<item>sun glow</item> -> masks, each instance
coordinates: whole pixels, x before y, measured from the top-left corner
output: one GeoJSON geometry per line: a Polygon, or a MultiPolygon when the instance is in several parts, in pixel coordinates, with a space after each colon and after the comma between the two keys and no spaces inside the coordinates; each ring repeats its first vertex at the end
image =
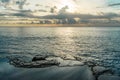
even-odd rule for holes
{"type": "Polygon", "coordinates": [[[67,5],[68,7],[67,11],[70,12],[75,12],[75,6],[74,5],[70,3],[66,3],[66,7],[67,5]]]}
{"type": "Polygon", "coordinates": [[[61,1],[58,7],[59,9],[65,6],[69,7],[68,8],[66,11],[71,13],[75,13],[77,11],[76,8],[76,4],[71,0],[61,0],[61,1]]]}

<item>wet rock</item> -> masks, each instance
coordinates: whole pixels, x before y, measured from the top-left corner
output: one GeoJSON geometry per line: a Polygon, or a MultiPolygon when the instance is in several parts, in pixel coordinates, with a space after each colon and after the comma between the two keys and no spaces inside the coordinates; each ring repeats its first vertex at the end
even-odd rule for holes
{"type": "Polygon", "coordinates": [[[98,78],[98,80],[120,80],[120,77],[119,76],[107,75],[100,75],[98,78]]]}
{"type": "MultiPolygon", "coordinates": [[[[111,69],[100,66],[96,66],[92,68],[93,74],[95,76],[96,80],[98,80],[98,78],[99,76],[105,74],[110,75],[114,74],[113,73],[111,69]]],[[[106,80],[107,80],[107,79],[106,78],[106,80]]]]}
{"type": "Polygon", "coordinates": [[[49,57],[45,59],[48,60],[54,60],[60,63],[59,66],[79,66],[84,65],[84,63],[79,61],[73,60],[65,60],[59,57],[49,57]]]}
{"type": "Polygon", "coordinates": [[[11,64],[17,67],[32,68],[41,67],[56,66],[66,67],[69,66],[79,66],[84,65],[84,63],[76,60],[74,60],[70,58],[69,59],[67,58],[68,59],[63,59],[63,58],[52,55],[38,55],[34,57],[30,60],[29,61],[25,61],[27,60],[22,57],[11,57],[9,58],[10,62],[10,64],[11,64]]]}
{"type": "MultiPolygon", "coordinates": [[[[95,80],[95,78],[93,74],[92,73],[91,69],[86,65],[82,66],[78,66],[80,67],[76,70],[74,68],[71,72],[71,73],[68,73],[73,75],[70,76],[73,76],[70,78],[72,79],[65,79],[67,80],[95,80]],[[74,75],[72,73],[74,73],[74,71],[79,73],[76,74],[74,75]],[[74,76],[79,76],[80,77],[76,79],[75,77],[74,79],[74,76]],[[73,79],[72,78],[73,77],[73,79]]],[[[64,79],[63,78],[63,80],[64,80],[64,79]]]]}
{"type": "MultiPolygon", "coordinates": [[[[63,57],[59,56],[60,57],[53,55],[49,55],[44,54],[40,55],[36,55],[35,57],[31,58],[25,57],[13,56],[9,57],[10,64],[11,64],[17,67],[30,68],[41,68],[53,66],[67,67],[72,66],[79,66],[80,68],[80,71],[82,73],[77,74],[79,75],[81,80],[96,80],[94,79],[99,80],[120,80],[120,77],[116,76],[114,76],[112,75],[112,71],[110,69],[100,66],[96,66],[95,62],[88,61],[86,62],[85,63],[80,60],[77,60],[75,56],[70,55],[64,56],[66,57],[62,56],[63,57]]],[[[79,69],[77,70],[75,71],[78,71],[79,69]]],[[[74,71],[74,70],[72,71],[73,73],[74,71]]]]}
{"type": "Polygon", "coordinates": [[[93,67],[97,65],[95,62],[90,61],[86,61],[84,62],[86,66],[87,64],[89,67],[93,67]]]}
{"type": "Polygon", "coordinates": [[[58,57],[56,55],[46,54],[38,54],[40,55],[35,55],[37,56],[33,57],[32,61],[35,61],[46,60],[47,57],[58,57]]]}
{"type": "Polygon", "coordinates": [[[80,61],[83,59],[81,57],[76,55],[76,56],[73,57],[77,60],[80,61]]]}
{"type": "Polygon", "coordinates": [[[54,60],[47,60],[33,61],[29,62],[21,61],[21,60],[17,58],[13,58],[15,59],[10,60],[10,64],[14,65],[14,66],[18,67],[31,68],[38,68],[52,66],[58,66],[59,64],[60,63],[54,60]]]}
{"type": "Polygon", "coordinates": [[[45,60],[43,61],[39,61],[28,63],[23,64],[22,68],[23,67],[33,68],[37,68],[48,67],[53,66],[58,66],[60,64],[56,61],[52,60],[53,61],[45,60]]]}
{"type": "Polygon", "coordinates": [[[38,55],[34,57],[33,57],[32,61],[34,61],[45,60],[46,57],[47,59],[47,55],[38,55]]]}
{"type": "Polygon", "coordinates": [[[9,63],[17,67],[31,68],[38,68],[39,66],[39,68],[43,67],[54,66],[58,66],[59,64],[60,63],[55,60],[46,60],[44,59],[48,56],[42,56],[38,55],[40,56],[36,56],[32,59],[33,58],[29,58],[25,56],[12,56],[6,57],[9,59],[9,63]]]}
{"type": "Polygon", "coordinates": [[[93,72],[95,75],[99,75],[105,73],[109,73],[107,72],[111,73],[112,71],[110,69],[100,66],[97,66],[93,67],[93,72]]]}
{"type": "Polygon", "coordinates": [[[65,55],[60,55],[61,58],[65,60],[75,60],[75,57],[69,54],[63,54],[65,55]]]}

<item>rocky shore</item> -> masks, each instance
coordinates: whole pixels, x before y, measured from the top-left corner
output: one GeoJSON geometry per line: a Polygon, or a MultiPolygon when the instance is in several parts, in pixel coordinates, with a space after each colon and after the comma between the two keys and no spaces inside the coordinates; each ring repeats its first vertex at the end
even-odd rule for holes
{"type": "MultiPolygon", "coordinates": [[[[108,68],[95,64],[91,62],[86,62],[82,61],[82,59],[80,57],[76,56],[69,55],[59,56],[47,54],[40,54],[42,55],[37,55],[31,58],[30,58],[23,56],[22,57],[18,56],[12,56],[6,57],[10,60],[9,61],[10,64],[16,66],[14,67],[29,68],[42,68],[56,66],[59,68],[60,67],[73,67],[77,66],[80,67],[80,72],[82,73],[79,73],[80,80],[120,80],[120,77],[114,74],[114,71],[112,69],[108,68]]],[[[68,73],[67,75],[69,75],[68,73]]],[[[74,80],[76,80],[75,78],[74,80]]]]}

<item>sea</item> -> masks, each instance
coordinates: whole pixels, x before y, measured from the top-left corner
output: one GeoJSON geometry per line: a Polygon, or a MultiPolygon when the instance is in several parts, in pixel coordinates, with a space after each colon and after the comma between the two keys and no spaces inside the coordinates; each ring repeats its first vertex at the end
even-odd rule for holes
{"type": "MultiPolygon", "coordinates": [[[[59,54],[57,55],[64,54],[69,54],[79,56],[85,61],[90,61],[96,63],[96,64],[111,68],[115,71],[116,74],[120,74],[120,27],[1,27],[0,30],[0,78],[6,80],[8,80],[1,77],[5,76],[3,77],[7,76],[11,77],[10,75],[14,73],[17,73],[19,70],[13,66],[9,64],[9,62],[6,58],[6,56],[17,55],[34,56],[40,54],[48,53],[53,54],[59,54]]],[[[19,74],[14,74],[14,76],[17,76],[19,74]]],[[[26,71],[25,69],[24,72],[26,71]]]]}

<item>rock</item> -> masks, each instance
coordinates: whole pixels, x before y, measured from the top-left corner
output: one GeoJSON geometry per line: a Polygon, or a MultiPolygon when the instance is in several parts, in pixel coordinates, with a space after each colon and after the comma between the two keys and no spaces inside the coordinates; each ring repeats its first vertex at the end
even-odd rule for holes
{"type": "Polygon", "coordinates": [[[21,62],[15,61],[11,64],[13,64],[18,67],[31,68],[38,68],[51,66],[55,66],[56,64],[56,66],[60,64],[56,61],[55,61],[51,60],[53,61],[45,60],[44,61],[40,61],[32,62],[21,62]]]}
{"type": "Polygon", "coordinates": [[[102,75],[98,77],[98,80],[120,80],[120,77],[119,76],[107,75],[102,75]]]}
{"type": "Polygon", "coordinates": [[[85,61],[84,63],[90,67],[92,67],[96,66],[96,63],[92,61],[85,61]]]}
{"type": "Polygon", "coordinates": [[[35,61],[46,60],[47,57],[58,57],[56,55],[48,54],[38,54],[40,55],[35,55],[37,56],[33,57],[32,61],[35,61]]]}
{"type": "Polygon", "coordinates": [[[30,62],[22,60],[22,58],[10,58],[9,60],[10,64],[11,64],[17,67],[31,68],[38,68],[39,66],[39,68],[43,67],[54,66],[58,66],[59,64],[60,63],[55,60],[46,60],[32,61],[28,61],[30,62]]]}
{"type": "Polygon", "coordinates": [[[93,67],[93,74],[98,75],[102,74],[106,72],[110,72],[111,73],[110,69],[100,66],[97,66],[93,67]]]}
{"type": "Polygon", "coordinates": [[[48,60],[54,60],[60,63],[59,66],[79,66],[84,65],[84,63],[79,61],[73,60],[65,60],[59,57],[49,57],[45,59],[48,60]]]}
{"type": "Polygon", "coordinates": [[[37,56],[33,57],[32,61],[34,61],[45,60],[45,58],[48,56],[46,55],[35,55],[37,56]]]}
{"type": "MultiPolygon", "coordinates": [[[[75,75],[71,75],[73,76],[71,77],[78,76],[80,77],[77,79],[72,79],[74,80],[95,80],[95,78],[93,74],[92,73],[91,69],[86,65],[82,66],[78,66],[80,67],[77,71],[79,72],[75,75]]],[[[74,70],[70,73],[71,74],[73,74],[71,73],[75,71],[74,70]]],[[[71,80],[71,79],[67,79],[70,80],[71,80]]]]}
{"type": "Polygon", "coordinates": [[[109,75],[108,74],[110,75],[113,74],[112,70],[101,66],[96,66],[92,68],[93,73],[96,79],[98,79],[99,76],[105,74],[109,75]]]}
{"type": "Polygon", "coordinates": [[[82,60],[80,56],[75,55],[74,57],[76,60],[81,61],[82,60]]]}
{"type": "Polygon", "coordinates": [[[22,65],[20,65],[20,67],[31,68],[41,68],[43,67],[56,66],[60,64],[56,61],[52,60],[53,61],[45,60],[43,61],[39,61],[27,63],[25,63],[22,65]]]}
{"type": "Polygon", "coordinates": [[[80,66],[85,64],[79,61],[65,60],[67,61],[62,61],[59,66],[80,66]]]}
{"type": "Polygon", "coordinates": [[[17,57],[13,56],[9,58],[10,62],[10,64],[11,64],[18,67],[26,67],[24,68],[28,67],[32,68],[31,67],[33,68],[34,67],[42,67],[53,66],[54,65],[63,67],[66,66],[66,67],[69,66],[79,66],[84,65],[84,63],[76,60],[74,60],[73,56],[69,55],[64,58],[64,60],[61,56],[59,57],[58,57],[54,55],[51,55],[42,54],[38,55],[32,58],[32,59],[27,61],[26,57],[21,57],[15,56],[17,57]]]}
{"type": "Polygon", "coordinates": [[[75,57],[69,54],[64,54],[59,56],[61,57],[61,58],[65,60],[75,60],[75,57]]]}

